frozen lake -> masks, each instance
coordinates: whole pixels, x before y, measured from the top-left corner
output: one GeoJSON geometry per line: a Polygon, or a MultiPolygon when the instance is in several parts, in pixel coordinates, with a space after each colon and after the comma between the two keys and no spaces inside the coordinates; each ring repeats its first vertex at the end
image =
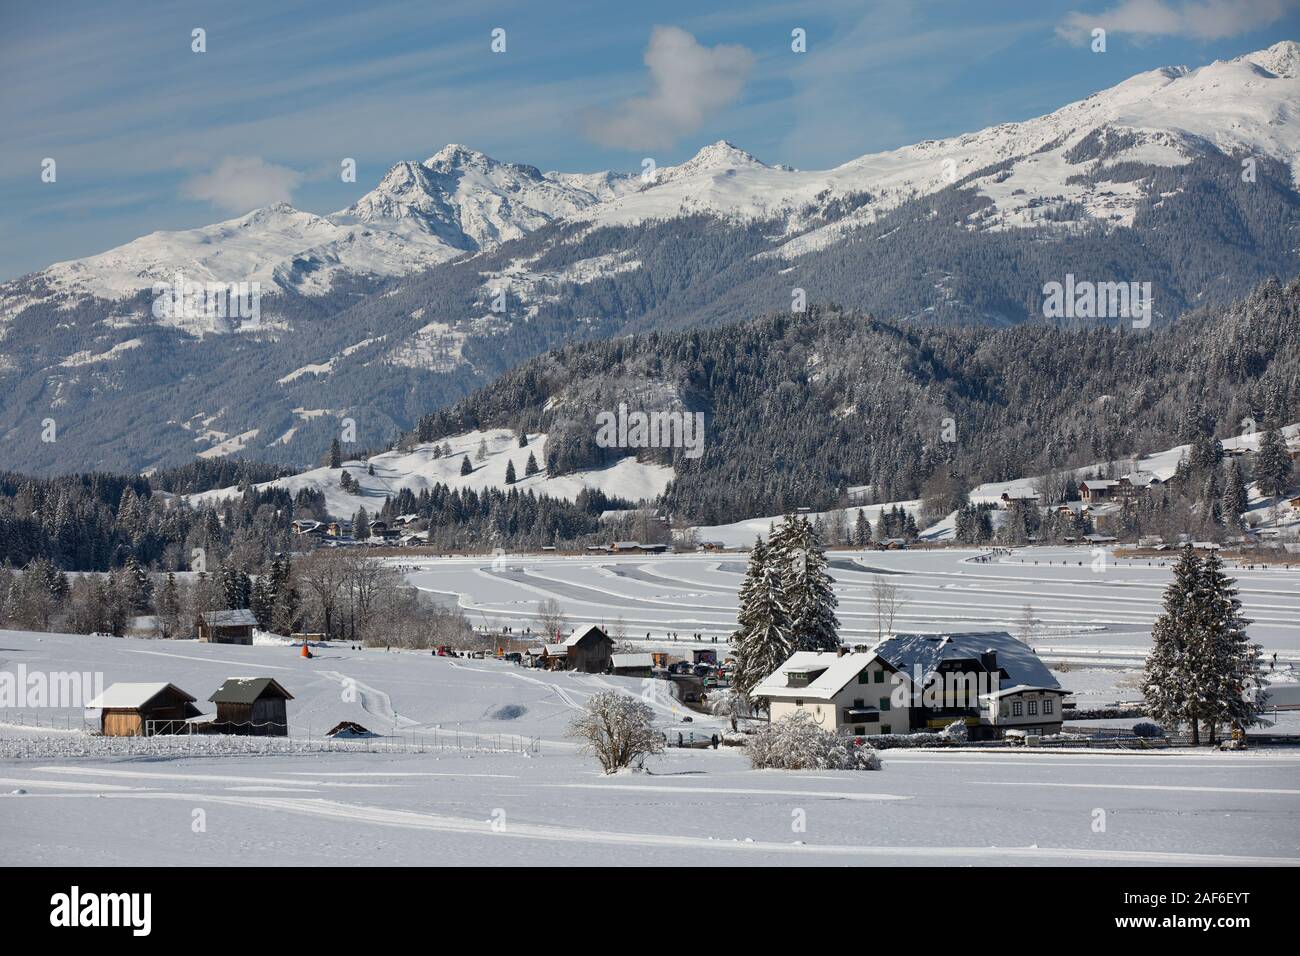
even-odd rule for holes
{"type": "MultiPolygon", "coordinates": [[[[1033,643],[1053,655],[1141,657],[1149,646],[1151,624],[1160,612],[1163,589],[1171,578],[1170,563],[1116,560],[1110,552],[1096,571],[1090,549],[1019,548],[1010,556],[979,562],[980,550],[831,552],[830,559],[838,597],[842,639],[849,643],[875,641],[878,628],[872,602],[872,581],[882,573],[905,594],[907,602],[894,624],[898,631],[1017,630],[1024,606],[1030,603],[1040,624],[1033,643]]],[[[561,602],[571,622],[596,621],[615,628],[620,619],[627,639],[662,643],[669,633],[725,638],[735,627],[736,597],[748,557],[742,553],[579,557],[516,556],[436,559],[417,564],[407,579],[424,590],[456,595],[474,625],[536,627],[537,603],[551,597],[561,602]]],[[[1300,570],[1229,568],[1238,584],[1253,638],[1281,660],[1300,661],[1300,570]]]]}

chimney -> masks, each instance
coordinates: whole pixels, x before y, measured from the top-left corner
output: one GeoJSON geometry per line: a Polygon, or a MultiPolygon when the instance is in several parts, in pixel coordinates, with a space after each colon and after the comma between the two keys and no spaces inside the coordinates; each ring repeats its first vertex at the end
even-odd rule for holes
{"type": "Polygon", "coordinates": [[[980,655],[981,664],[989,674],[996,673],[998,669],[996,649],[990,648],[986,648],[980,655]]]}
{"type": "Polygon", "coordinates": [[[842,657],[846,655],[850,650],[844,645],[840,645],[837,649],[837,657],[842,657]]]}

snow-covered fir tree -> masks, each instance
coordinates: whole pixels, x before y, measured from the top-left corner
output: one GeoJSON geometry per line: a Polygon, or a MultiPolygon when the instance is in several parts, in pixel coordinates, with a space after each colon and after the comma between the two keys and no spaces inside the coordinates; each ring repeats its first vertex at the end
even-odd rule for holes
{"type": "Polygon", "coordinates": [[[1271,426],[1261,435],[1258,453],[1255,460],[1255,478],[1260,489],[1264,494],[1275,497],[1280,496],[1285,493],[1289,486],[1292,468],[1285,441],[1279,429],[1275,426],[1271,426]]]}
{"type": "Polygon", "coordinates": [[[736,671],[732,679],[732,689],[744,697],[760,682],[772,673],[790,656],[792,649],[790,638],[788,613],[782,589],[782,578],[779,570],[771,559],[773,554],[770,543],[765,546],[760,540],[751,551],[746,576],[739,593],[738,627],[732,638],[733,653],[736,660],[736,671]]]}
{"type": "Polygon", "coordinates": [[[791,641],[795,650],[832,650],[840,646],[835,608],[838,604],[823,547],[813,526],[805,517],[787,516],[782,525],[772,537],[768,559],[780,569],[785,604],[788,609],[791,641]]]}
{"type": "Polygon", "coordinates": [[[1210,742],[1214,743],[1217,724],[1222,723],[1233,729],[1244,729],[1258,723],[1263,709],[1263,696],[1261,689],[1260,645],[1250,642],[1246,631],[1250,621],[1243,617],[1235,582],[1226,575],[1217,553],[1212,552],[1203,560],[1196,602],[1196,621],[1200,636],[1198,647],[1208,658],[1204,671],[1210,683],[1206,693],[1207,711],[1204,718],[1210,722],[1210,742]]]}
{"type": "Polygon", "coordinates": [[[1243,521],[1242,517],[1248,507],[1248,499],[1245,480],[1238,462],[1234,460],[1228,467],[1226,481],[1223,493],[1222,506],[1224,517],[1228,524],[1235,528],[1240,528],[1243,521]]]}
{"type": "MultiPolygon", "coordinates": [[[[1173,579],[1164,591],[1163,611],[1152,626],[1152,649],[1147,659],[1143,681],[1148,713],[1154,720],[1169,727],[1175,727],[1189,721],[1192,705],[1192,676],[1189,669],[1188,650],[1193,638],[1191,631],[1191,609],[1195,591],[1199,584],[1201,564],[1191,546],[1187,545],[1183,549],[1173,571],[1173,579]]],[[[1197,727],[1193,723],[1193,734],[1197,734],[1197,727]]]]}

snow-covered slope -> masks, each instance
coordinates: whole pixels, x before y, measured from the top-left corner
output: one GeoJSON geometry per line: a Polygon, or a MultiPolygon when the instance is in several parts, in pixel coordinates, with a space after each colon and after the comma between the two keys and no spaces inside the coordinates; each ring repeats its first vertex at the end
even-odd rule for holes
{"type": "MultiPolygon", "coordinates": [[[[387,498],[404,488],[418,494],[440,483],[452,489],[512,489],[572,501],[585,488],[597,489],[611,496],[636,502],[660,496],[673,476],[671,467],[640,462],[629,456],[609,467],[549,478],[545,472],[547,434],[530,434],[528,447],[518,447],[518,434],[506,428],[464,433],[410,449],[379,454],[365,461],[345,461],[343,465],[361,487],[358,494],[347,493],[340,487],[341,470],[322,467],[257,486],[283,488],[294,494],[305,488],[322,491],[331,516],[349,518],[362,508],[373,514],[387,498]],[[513,486],[505,483],[506,464],[513,463],[517,479],[513,486]],[[526,465],[531,454],[541,469],[537,474],[525,476],[526,465]],[[460,471],[464,457],[469,456],[474,471],[462,476],[460,471]],[[445,444],[451,447],[451,455],[438,457],[435,449],[445,444]],[[480,443],[486,445],[486,457],[478,461],[480,443]]],[[[189,496],[194,505],[239,496],[237,486],[189,496]]]]}
{"type": "MultiPolygon", "coordinates": [[[[1044,116],[861,157],[826,171],[803,171],[764,163],[724,140],[706,147],[684,164],[658,169],[650,183],[631,173],[542,173],[532,166],[503,163],[462,145],[450,144],[422,163],[398,162],[376,188],[342,211],[322,217],[279,204],[200,229],[154,233],[99,255],[55,265],[36,276],[62,292],[116,299],[170,278],[179,268],[195,281],[259,281],[311,293],[327,291],[337,273],[399,275],[516,238],[553,220],[583,221],[594,226],[635,223],[701,213],[736,219],[782,218],[787,237],[772,253],[790,257],[825,246],[911,197],[935,192],[985,169],[968,184],[993,201],[967,225],[988,230],[1030,225],[1063,209],[1117,226],[1129,225],[1142,192],[1136,182],[1107,180],[1104,171],[1123,161],[1176,167],[1209,150],[1281,160],[1300,186],[1300,44],[1286,40],[1264,50],[1200,68],[1170,67],[1150,71],[1044,116]],[[826,215],[828,203],[854,196],[848,216],[826,215]]],[[[0,317],[30,302],[30,288],[0,285],[0,317]]]]}

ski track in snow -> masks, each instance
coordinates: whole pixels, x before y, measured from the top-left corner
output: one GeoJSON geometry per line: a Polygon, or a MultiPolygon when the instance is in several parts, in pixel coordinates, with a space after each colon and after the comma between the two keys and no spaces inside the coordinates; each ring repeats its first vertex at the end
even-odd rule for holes
{"type": "MultiPolygon", "coordinates": [[[[945,861],[956,859],[975,861],[1094,862],[1137,865],[1146,864],[1232,866],[1295,866],[1300,860],[1288,857],[1268,857],[1129,850],[1116,850],[1031,846],[1001,847],[951,846],[859,846],[835,844],[783,843],[715,839],[670,834],[623,832],[512,822],[501,830],[494,830],[491,822],[433,813],[376,807],[325,799],[235,795],[227,793],[203,796],[202,801],[246,808],[292,813],[349,824],[364,823],[412,830],[464,834],[490,839],[515,839],[620,846],[639,846],[683,849],[841,857],[886,858],[945,861]]],[[[103,793],[103,799],[195,801],[195,794],[166,792],[113,792],[103,793]]]]}

